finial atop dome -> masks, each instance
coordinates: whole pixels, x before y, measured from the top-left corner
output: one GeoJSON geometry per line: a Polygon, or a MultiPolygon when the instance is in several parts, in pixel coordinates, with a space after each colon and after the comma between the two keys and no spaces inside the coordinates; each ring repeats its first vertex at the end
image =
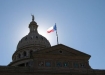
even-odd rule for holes
{"type": "Polygon", "coordinates": [[[30,31],[31,32],[37,32],[37,29],[38,25],[37,24],[34,20],[34,15],[31,14],[32,18],[32,20],[29,25],[30,31]]]}
{"type": "Polygon", "coordinates": [[[32,21],[34,21],[34,15],[30,15],[32,16],[32,21]]]}

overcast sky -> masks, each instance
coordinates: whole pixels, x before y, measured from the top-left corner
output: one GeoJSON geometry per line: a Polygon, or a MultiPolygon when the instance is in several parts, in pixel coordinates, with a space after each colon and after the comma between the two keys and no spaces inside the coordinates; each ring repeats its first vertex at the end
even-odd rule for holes
{"type": "Polygon", "coordinates": [[[52,26],[56,23],[58,29],[59,41],[61,43],[68,46],[83,52],[88,54],[92,56],[91,57],[89,61],[90,66],[95,69],[105,69],[105,0],[0,0],[0,65],[7,65],[12,61],[11,56],[12,58],[12,55],[16,49],[17,45],[19,41],[23,37],[29,33],[29,29],[28,26],[32,19],[31,14],[34,14],[35,18],[35,20],[39,26],[38,28],[38,32],[47,38],[50,42],[52,46],[55,45],[56,45],[56,36],[55,32],[48,34],[46,32],[47,29],[52,26]]]}

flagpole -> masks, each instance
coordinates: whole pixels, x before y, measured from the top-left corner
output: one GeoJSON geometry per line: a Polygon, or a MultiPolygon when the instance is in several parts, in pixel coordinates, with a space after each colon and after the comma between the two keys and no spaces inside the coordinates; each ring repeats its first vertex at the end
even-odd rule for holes
{"type": "Polygon", "coordinates": [[[57,41],[57,46],[59,44],[58,39],[57,27],[56,23],[55,22],[56,27],[56,31],[57,41]]]}

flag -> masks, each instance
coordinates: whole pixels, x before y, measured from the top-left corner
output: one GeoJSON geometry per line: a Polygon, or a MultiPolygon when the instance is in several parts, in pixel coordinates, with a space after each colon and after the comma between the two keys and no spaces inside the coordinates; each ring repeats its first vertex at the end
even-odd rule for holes
{"type": "Polygon", "coordinates": [[[50,33],[56,31],[57,40],[57,44],[59,44],[58,39],[57,29],[56,22],[55,25],[51,27],[47,30],[47,33],[50,33]]]}
{"type": "Polygon", "coordinates": [[[50,27],[47,31],[47,33],[49,33],[53,32],[57,30],[56,23],[54,26],[50,27]]]}

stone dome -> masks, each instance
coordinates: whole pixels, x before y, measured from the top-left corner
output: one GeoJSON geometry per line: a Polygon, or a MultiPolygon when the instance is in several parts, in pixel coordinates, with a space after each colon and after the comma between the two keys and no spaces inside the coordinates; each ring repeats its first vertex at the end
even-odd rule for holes
{"type": "Polygon", "coordinates": [[[41,47],[46,48],[51,47],[51,46],[48,40],[43,36],[39,34],[37,30],[38,26],[36,22],[34,20],[34,18],[33,18],[29,25],[30,32],[29,33],[29,34],[22,38],[19,42],[17,46],[17,50],[19,50],[19,49],[31,46],[37,46],[38,49],[38,47],[41,48],[41,47]]]}

